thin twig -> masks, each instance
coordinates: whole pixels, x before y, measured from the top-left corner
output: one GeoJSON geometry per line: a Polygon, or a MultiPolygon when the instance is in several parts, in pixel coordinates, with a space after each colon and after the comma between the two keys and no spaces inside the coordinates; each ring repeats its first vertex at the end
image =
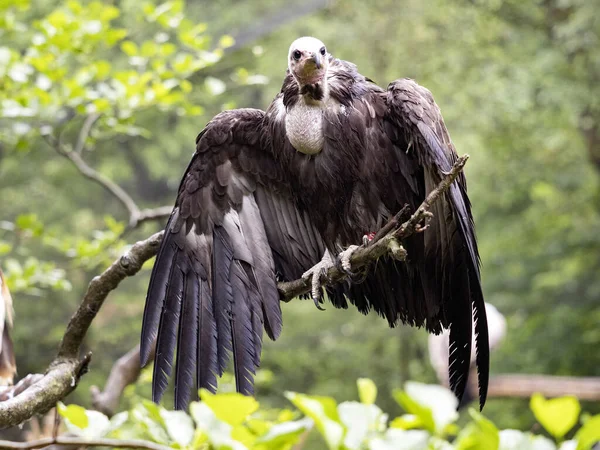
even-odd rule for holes
{"type": "Polygon", "coordinates": [[[0,440],[0,449],[12,449],[25,450],[42,448],[52,445],[61,445],[83,447],[105,447],[118,448],[137,449],[160,450],[172,450],[171,447],[165,446],[148,441],[140,440],[128,440],[101,438],[89,439],[75,437],[59,436],[57,437],[42,438],[38,440],[26,442],[17,442],[0,440]]]}
{"type": "Polygon", "coordinates": [[[94,169],[86,163],[82,156],[83,151],[93,126],[100,117],[100,114],[94,113],[87,116],[79,132],[75,145],[73,149],[63,143],[62,136],[62,130],[57,137],[49,135],[43,135],[43,137],[50,146],[60,155],[70,160],[82,175],[100,185],[120,202],[125,207],[129,214],[128,225],[129,230],[135,228],[144,222],[161,219],[169,216],[172,207],[168,206],[151,209],[140,210],[133,198],[120,186],[109,178],[94,169]]]}
{"type": "Polygon", "coordinates": [[[136,218],[135,225],[133,226],[138,226],[145,222],[156,220],[164,219],[169,217],[173,209],[173,205],[168,205],[166,206],[158,207],[149,209],[145,209],[141,210],[136,218]]]}
{"type": "Polygon", "coordinates": [[[81,154],[85,148],[87,139],[91,132],[91,130],[96,121],[102,116],[98,113],[92,113],[87,116],[78,135],[77,141],[73,151],[79,154],[81,154]]]}

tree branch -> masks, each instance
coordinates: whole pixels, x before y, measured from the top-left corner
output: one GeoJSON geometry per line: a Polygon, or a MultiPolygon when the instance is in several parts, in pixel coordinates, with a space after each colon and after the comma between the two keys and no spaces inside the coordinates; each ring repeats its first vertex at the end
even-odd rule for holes
{"type": "Polygon", "coordinates": [[[87,369],[91,355],[86,355],[83,359],[79,358],[80,348],[87,331],[109,292],[117,287],[122,280],[137,273],[141,268],[143,263],[155,255],[158,249],[163,233],[159,232],[145,240],[134,244],[128,252],[122,256],[100,275],[92,279],[78,309],[69,322],[59,348],[58,354],[43,377],[19,394],[0,403],[0,426],[11,426],[19,424],[36,414],[45,412],[54,406],[56,402],[62,399],[75,388],[81,376],[87,369]]]}
{"type": "MultiPolygon", "coordinates": [[[[85,371],[91,357],[87,354],[82,360],[78,358],[81,344],[91,324],[109,292],[115,289],[122,280],[137,273],[145,262],[157,253],[164,232],[159,232],[145,240],[135,243],[128,252],[122,256],[100,275],[92,279],[80,305],[68,324],[56,358],[43,378],[15,397],[0,403],[0,426],[16,425],[28,419],[37,413],[45,412],[74,389],[80,377],[85,371]]],[[[397,222],[384,237],[368,245],[360,247],[350,258],[353,269],[365,267],[385,254],[389,254],[402,261],[406,258],[406,252],[401,246],[398,241],[425,229],[431,216],[428,209],[450,186],[462,170],[468,158],[466,154],[457,160],[452,169],[430,193],[412,216],[399,226],[397,222]]],[[[310,292],[311,284],[306,278],[289,282],[278,283],[281,301],[288,301],[297,296],[310,292]]],[[[344,280],[348,275],[339,268],[334,266],[327,272],[327,284],[337,283],[344,280]]]]}
{"type": "Polygon", "coordinates": [[[77,437],[57,436],[26,442],[17,442],[0,440],[0,449],[20,449],[25,450],[42,448],[51,445],[56,445],[80,447],[100,447],[121,448],[136,449],[159,450],[172,450],[171,447],[165,446],[148,441],[140,440],[127,440],[100,438],[92,439],[79,438],[77,437]]]}
{"type": "Polygon", "coordinates": [[[92,279],[81,303],[69,322],[61,343],[58,354],[58,358],[69,358],[76,357],[79,353],[81,344],[89,327],[110,291],[114,290],[122,280],[137,273],[145,262],[156,254],[164,232],[158,232],[147,239],[134,244],[129,251],[122,256],[100,275],[92,279]]]}
{"type": "Polygon", "coordinates": [[[109,178],[94,169],[86,163],[82,156],[83,151],[93,126],[100,117],[100,114],[94,113],[87,116],[79,132],[75,145],[73,149],[63,143],[62,138],[62,132],[56,137],[49,135],[42,135],[47,143],[60,155],[70,160],[80,173],[85,177],[101,186],[121,203],[125,207],[129,214],[128,229],[136,228],[140,224],[147,221],[161,219],[169,216],[172,207],[168,206],[151,209],[140,210],[133,198],[120,186],[109,178]]]}
{"type": "MultiPolygon", "coordinates": [[[[141,372],[140,359],[140,344],[132,349],[116,361],[111,370],[103,391],[96,386],[91,386],[92,402],[93,408],[111,417],[116,411],[119,405],[120,399],[124,390],[127,386],[136,382],[141,372]]],[[[154,359],[154,347],[149,357],[150,361],[154,359]]]]}

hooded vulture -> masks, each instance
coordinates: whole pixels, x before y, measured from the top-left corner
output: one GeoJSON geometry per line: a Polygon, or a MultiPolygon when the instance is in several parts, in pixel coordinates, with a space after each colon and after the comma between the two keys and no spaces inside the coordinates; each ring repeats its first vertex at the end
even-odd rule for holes
{"type": "MultiPolygon", "coordinates": [[[[383,89],[357,71],[356,65],[333,57],[320,40],[307,36],[293,41],[288,54],[288,69],[281,91],[266,110],[240,109],[223,112],[214,117],[196,139],[196,150],[184,175],[150,279],[141,333],[141,364],[146,365],[156,344],[153,378],[153,401],[159,401],[166,389],[175,358],[175,408],[186,408],[194,385],[214,392],[232,354],[237,391],[253,395],[253,378],[260,361],[263,331],[273,340],[281,334],[282,320],[277,281],[313,276],[317,280],[334,256],[376,231],[407,203],[414,211],[457,160],[457,154],[431,92],[409,79],[398,79],[383,89]]],[[[489,365],[488,335],[474,226],[463,174],[431,209],[434,218],[426,230],[402,241],[409,258],[404,263],[383,256],[360,282],[347,282],[328,288],[329,298],[335,307],[346,308],[351,302],[362,314],[374,310],[393,327],[401,322],[437,333],[450,328],[449,385],[459,399],[465,390],[469,369],[474,322],[481,408],[486,400],[489,365]]]]}

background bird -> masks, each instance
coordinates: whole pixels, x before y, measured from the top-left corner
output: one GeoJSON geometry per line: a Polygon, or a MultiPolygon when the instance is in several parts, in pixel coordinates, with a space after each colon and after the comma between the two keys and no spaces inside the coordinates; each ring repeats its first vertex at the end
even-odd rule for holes
{"type": "Polygon", "coordinates": [[[0,386],[5,386],[12,385],[16,371],[16,364],[12,340],[10,336],[10,331],[13,324],[13,309],[12,298],[2,272],[0,269],[0,334],[2,338],[0,349],[0,386]]]}
{"type": "MultiPolygon", "coordinates": [[[[314,287],[319,288],[320,275],[340,255],[347,263],[356,243],[377,230],[406,203],[414,210],[451,168],[457,156],[439,110],[430,92],[409,79],[399,79],[383,89],[359,73],[353,64],[332,57],[320,40],[305,36],[293,42],[288,53],[288,69],[281,91],[265,112],[254,109],[229,110],[217,115],[197,137],[196,150],[183,178],[151,276],[142,326],[141,361],[145,365],[156,340],[156,352],[153,379],[153,399],[158,402],[167,386],[177,346],[175,373],[175,407],[186,408],[193,385],[214,391],[232,353],[238,392],[253,394],[253,376],[260,363],[263,328],[271,339],[277,339],[283,326],[276,281],[312,277],[314,287]]],[[[361,282],[339,284],[328,289],[330,301],[337,307],[346,308],[349,301],[365,314],[373,309],[393,326],[401,322],[437,333],[450,327],[449,385],[460,399],[468,378],[474,317],[481,407],[485,403],[489,367],[487,325],[479,272],[479,259],[465,177],[461,174],[443,198],[432,207],[434,218],[426,230],[403,241],[409,260],[400,263],[383,256],[361,282]]],[[[312,289],[315,302],[320,302],[320,289],[312,289]]]]}

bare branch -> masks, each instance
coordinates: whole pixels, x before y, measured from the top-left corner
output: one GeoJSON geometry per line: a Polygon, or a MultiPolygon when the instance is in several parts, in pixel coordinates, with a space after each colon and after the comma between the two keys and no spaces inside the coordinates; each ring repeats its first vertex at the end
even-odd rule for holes
{"type": "Polygon", "coordinates": [[[82,359],[71,358],[67,359],[57,359],[52,362],[44,377],[16,396],[0,403],[0,426],[4,427],[17,425],[30,418],[35,414],[46,412],[55,406],[56,402],[64,398],[75,388],[80,377],[87,369],[91,355],[87,355],[82,359]]]}
{"type": "Polygon", "coordinates": [[[154,208],[141,210],[137,216],[134,224],[129,227],[135,227],[145,222],[156,220],[164,219],[169,217],[173,209],[172,205],[165,206],[154,208]]]}
{"type": "Polygon", "coordinates": [[[145,240],[135,243],[128,252],[122,256],[100,275],[92,279],[78,309],[72,317],[68,325],[58,352],[58,358],[73,358],[79,354],[81,344],[89,327],[110,291],[114,290],[122,280],[137,273],[145,262],[156,254],[162,238],[163,232],[159,232],[145,240]]]}
{"type": "Polygon", "coordinates": [[[87,178],[97,183],[119,200],[125,207],[129,213],[130,219],[130,224],[135,221],[135,218],[139,216],[140,212],[138,207],[135,202],[126,191],[110,179],[91,167],[85,162],[80,154],[74,151],[68,151],[55,147],[55,148],[59,154],[69,159],[82,174],[87,178]]]}
{"type": "MultiPolygon", "coordinates": [[[[124,390],[127,386],[136,382],[141,372],[140,359],[140,347],[139,344],[116,361],[111,370],[103,391],[100,391],[98,387],[92,386],[91,391],[93,408],[111,417],[118,408],[120,399],[124,390]]],[[[154,347],[149,357],[151,361],[154,357],[154,351],[154,347]]]]}
{"type": "Polygon", "coordinates": [[[0,403],[0,427],[17,425],[30,418],[35,414],[46,412],[67,395],[75,388],[81,376],[87,369],[91,355],[86,355],[83,359],[79,358],[80,348],[87,331],[109,292],[117,287],[122,280],[137,273],[141,268],[144,262],[156,254],[163,235],[160,231],[147,239],[134,244],[128,252],[122,256],[100,275],[92,279],[78,309],[71,319],[67,327],[56,358],[51,364],[45,375],[38,381],[14,397],[0,403]]]}
{"type": "Polygon", "coordinates": [[[62,130],[57,137],[46,135],[43,136],[46,141],[58,154],[70,160],[82,175],[100,185],[120,202],[125,207],[129,214],[128,225],[128,229],[136,228],[141,223],[153,220],[158,220],[169,216],[172,207],[168,206],[151,209],[140,210],[133,198],[120,186],[109,178],[94,169],[86,163],[82,156],[88,138],[93,126],[100,117],[99,113],[94,113],[87,116],[79,132],[74,148],[71,151],[68,146],[63,143],[62,136],[62,130]]]}
{"type": "Polygon", "coordinates": [[[101,115],[97,113],[92,113],[87,116],[78,135],[77,141],[74,150],[76,153],[81,154],[85,147],[87,139],[89,136],[92,128],[95,123],[100,117],[101,115]]]}
{"type": "MultiPolygon", "coordinates": [[[[90,355],[78,360],[81,344],[91,324],[109,292],[115,289],[122,280],[137,273],[145,262],[157,253],[164,232],[159,232],[145,240],[138,242],[99,276],[95,277],[90,283],[81,304],[69,322],[59,349],[58,355],[43,378],[20,394],[4,402],[0,402],[0,426],[17,425],[37,413],[46,411],[75,388],[79,378],[87,368],[90,355]]],[[[385,254],[389,254],[402,261],[406,258],[406,251],[401,246],[399,241],[422,230],[431,214],[428,209],[450,186],[462,170],[468,158],[466,154],[457,160],[452,169],[431,192],[413,215],[399,226],[395,224],[385,236],[373,243],[359,248],[351,257],[352,267],[356,269],[367,266],[385,254]]],[[[278,283],[281,301],[288,301],[297,296],[310,292],[311,284],[309,280],[302,279],[289,282],[278,283]]],[[[335,265],[327,272],[327,284],[342,282],[348,275],[335,265]]]]}
{"type": "Polygon", "coordinates": [[[26,442],[17,442],[0,440],[0,449],[18,449],[25,450],[42,448],[52,445],[56,445],[80,447],[102,447],[119,448],[136,449],[159,450],[171,450],[171,447],[165,446],[148,441],[140,440],[127,440],[100,438],[90,439],[80,438],[76,437],[59,436],[57,437],[52,437],[26,442]]]}

